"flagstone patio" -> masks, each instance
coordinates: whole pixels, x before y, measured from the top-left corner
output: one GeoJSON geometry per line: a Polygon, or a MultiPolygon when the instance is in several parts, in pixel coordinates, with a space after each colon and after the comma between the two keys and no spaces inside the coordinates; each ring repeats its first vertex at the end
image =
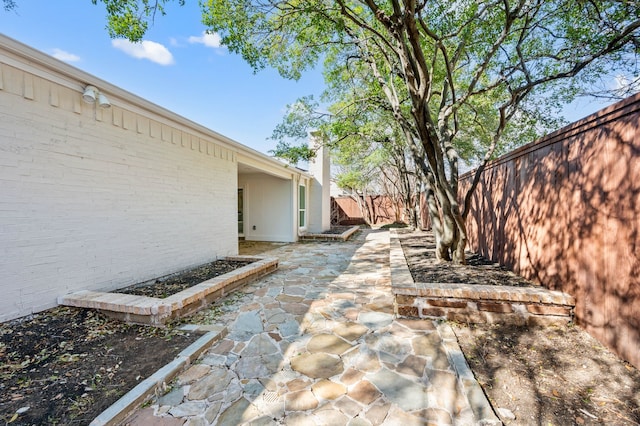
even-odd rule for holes
{"type": "Polygon", "coordinates": [[[219,319],[227,335],[203,353],[197,362],[174,382],[169,394],[153,397],[149,408],[139,409],[125,422],[130,425],[154,424],[223,425],[254,424],[291,425],[328,424],[361,425],[501,424],[466,363],[452,330],[447,324],[424,320],[399,319],[395,316],[389,262],[389,232],[365,230],[350,241],[339,243],[310,243],[281,246],[267,253],[280,259],[279,270],[245,287],[245,298],[239,310],[229,312],[219,319]]]}

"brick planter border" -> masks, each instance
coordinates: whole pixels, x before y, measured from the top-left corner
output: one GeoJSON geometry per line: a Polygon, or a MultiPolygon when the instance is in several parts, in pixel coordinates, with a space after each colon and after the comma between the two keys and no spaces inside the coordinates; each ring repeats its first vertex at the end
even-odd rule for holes
{"type": "Polygon", "coordinates": [[[301,240],[308,241],[306,240],[327,241],[346,241],[356,232],[360,229],[360,225],[355,225],[346,230],[340,234],[309,233],[305,233],[300,235],[301,240]]]}
{"type": "Polygon", "coordinates": [[[201,309],[232,292],[242,286],[274,271],[278,268],[278,259],[247,256],[225,257],[226,260],[249,261],[253,263],[195,285],[164,299],[151,297],[110,292],[82,291],[59,297],[58,303],[62,305],[96,309],[113,318],[127,322],[148,325],[161,326],[170,319],[177,318],[191,314],[201,309]]]}
{"type": "Polygon", "coordinates": [[[395,314],[400,317],[440,319],[466,323],[507,323],[519,325],[539,325],[568,324],[573,318],[575,298],[563,292],[549,290],[543,287],[521,287],[482,285],[473,285],[461,283],[418,283],[414,282],[406,262],[397,231],[392,229],[390,233],[390,258],[392,289],[395,299],[395,314]]]}

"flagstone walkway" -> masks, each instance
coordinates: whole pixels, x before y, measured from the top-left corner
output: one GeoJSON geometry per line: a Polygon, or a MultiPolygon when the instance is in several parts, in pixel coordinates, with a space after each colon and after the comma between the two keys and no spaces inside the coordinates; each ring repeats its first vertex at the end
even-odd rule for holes
{"type": "Polygon", "coordinates": [[[243,300],[219,319],[227,326],[229,334],[202,355],[198,362],[180,376],[170,392],[153,400],[150,408],[140,409],[127,421],[131,425],[153,424],[162,425],[374,425],[468,425],[500,423],[466,364],[453,333],[448,325],[421,320],[403,320],[394,318],[393,296],[390,288],[389,235],[386,231],[366,230],[347,242],[303,243],[279,246],[267,254],[280,259],[279,271],[245,287],[243,300]]]}

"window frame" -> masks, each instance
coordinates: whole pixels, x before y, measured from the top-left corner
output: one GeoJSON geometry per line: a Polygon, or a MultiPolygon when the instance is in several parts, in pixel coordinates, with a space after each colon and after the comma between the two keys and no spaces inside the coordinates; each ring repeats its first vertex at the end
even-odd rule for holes
{"type": "Polygon", "coordinates": [[[306,229],[307,225],[307,196],[306,185],[300,184],[298,186],[298,227],[301,229],[306,229]]]}

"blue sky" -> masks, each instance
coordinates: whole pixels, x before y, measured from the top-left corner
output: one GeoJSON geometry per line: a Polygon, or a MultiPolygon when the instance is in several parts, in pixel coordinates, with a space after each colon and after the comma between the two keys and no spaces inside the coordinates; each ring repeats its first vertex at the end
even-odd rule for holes
{"type": "MultiPolygon", "coordinates": [[[[267,153],[276,143],[268,139],[276,125],[281,121],[286,105],[305,95],[319,96],[324,86],[320,69],[308,73],[298,82],[283,79],[273,70],[267,69],[254,74],[251,68],[238,56],[219,46],[216,36],[204,36],[205,27],[200,23],[201,13],[197,0],[187,0],[186,5],[167,4],[167,16],[159,16],[148,32],[142,45],[132,45],[122,40],[111,40],[106,29],[106,13],[102,4],[93,5],[90,0],[17,0],[17,10],[9,12],[0,11],[0,32],[68,63],[261,152],[267,153]]],[[[573,122],[604,107],[607,102],[581,99],[565,108],[565,117],[573,122]]]]}
{"type": "Polygon", "coordinates": [[[200,21],[201,13],[197,0],[187,0],[185,7],[167,4],[167,15],[158,17],[146,35],[144,45],[132,47],[122,40],[111,40],[106,29],[106,13],[102,4],[93,5],[90,0],[17,0],[17,10],[9,12],[0,11],[0,32],[8,36],[68,63],[248,146],[265,153],[277,144],[269,139],[274,128],[281,120],[287,104],[294,103],[297,98],[307,95],[319,96],[323,88],[321,70],[308,73],[296,82],[283,79],[275,71],[268,69],[255,73],[239,56],[230,53],[223,47],[217,47],[215,36],[203,37],[204,26],[200,21]]]}

